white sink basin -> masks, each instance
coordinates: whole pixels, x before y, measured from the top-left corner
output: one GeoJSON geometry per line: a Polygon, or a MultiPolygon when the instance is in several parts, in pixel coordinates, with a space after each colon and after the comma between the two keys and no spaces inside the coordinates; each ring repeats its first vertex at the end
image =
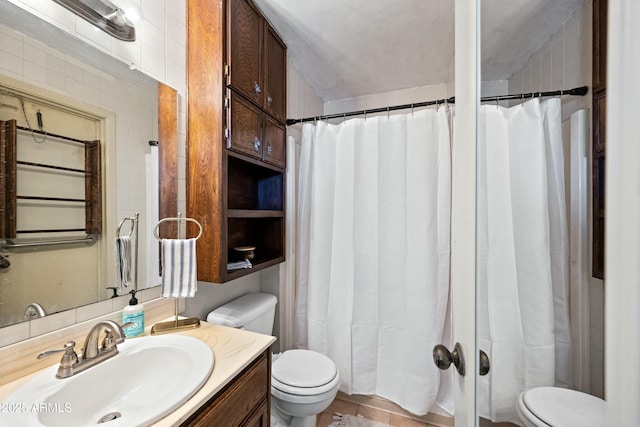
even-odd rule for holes
{"type": "Polygon", "coordinates": [[[8,397],[1,405],[0,426],[86,426],[99,425],[107,427],[116,426],[147,426],[170,413],[190,398],[208,379],[214,364],[213,354],[209,346],[197,339],[181,335],[162,335],[130,339],[118,345],[119,354],[85,371],[65,379],[56,379],[57,364],[47,369],[34,377],[8,397]]]}

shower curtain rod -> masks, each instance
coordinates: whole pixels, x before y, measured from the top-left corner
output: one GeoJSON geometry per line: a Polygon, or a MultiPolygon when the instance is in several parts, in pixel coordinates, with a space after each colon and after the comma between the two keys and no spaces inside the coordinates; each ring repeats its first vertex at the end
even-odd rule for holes
{"type": "MultiPolygon", "coordinates": [[[[430,106],[444,104],[455,104],[455,96],[449,98],[422,102],[370,109],[334,114],[317,116],[298,119],[287,119],[287,126],[293,125],[299,123],[355,116],[365,115],[372,113],[381,113],[399,110],[430,106]]],[[[561,90],[542,92],[534,92],[518,94],[497,96],[484,97],[479,100],[482,102],[497,102],[507,100],[525,99],[543,97],[549,97],[567,95],[583,96],[587,94],[589,89],[586,85],[567,90],[561,90]]]]}

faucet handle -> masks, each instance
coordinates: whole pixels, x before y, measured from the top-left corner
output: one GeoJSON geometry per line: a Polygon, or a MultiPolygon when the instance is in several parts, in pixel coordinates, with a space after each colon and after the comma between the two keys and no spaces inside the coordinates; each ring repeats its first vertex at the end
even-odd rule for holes
{"type": "Polygon", "coordinates": [[[63,348],[60,349],[48,350],[41,353],[37,356],[37,359],[43,359],[57,353],[64,352],[63,358],[66,357],[71,357],[75,356],[77,362],[77,355],[74,349],[75,345],[75,341],[69,341],[64,344],[63,348]]]}
{"type": "Polygon", "coordinates": [[[69,341],[65,343],[62,349],[50,350],[40,353],[37,357],[38,359],[42,359],[54,354],[61,352],[64,352],[60,362],[56,376],[58,378],[65,378],[73,375],[73,369],[79,362],[78,357],[74,349],[75,345],[75,341],[69,341]]]}
{"type": "Polygon", "coordinates": [[[125,341],[124,329],[133,326],[135,322],[128,322],[120,326],[119,324],[120,330],[120,337],[114,338],[112,330],[106,329],[105,332],[105,336],[102,342],[101,347],[102,350],[110,350],[117,346],[116,345],[121,343],[125,341]]]}

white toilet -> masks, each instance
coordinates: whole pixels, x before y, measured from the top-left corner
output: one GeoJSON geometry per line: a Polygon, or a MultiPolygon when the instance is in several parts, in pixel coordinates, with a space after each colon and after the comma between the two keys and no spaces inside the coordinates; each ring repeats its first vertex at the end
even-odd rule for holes
{"type": "Polygon", "coordinates": [[[520,394],[517,404],[517,412],[525,427],[605,427],[606,405],[605,401],[594,396],[574,390],[556,387],[537,387],[526,391],[520,394]]]}
{"type": "MultiPolygon", "coordinates": [[[[339,387],[339,372],[334,362],[322,354],[307,350],[289,350],[273,356],[271,387],[271,404],[272,426],[282,425],[294,427],[316,427],[316,415],[326,409],[334,399],[339,387]]],[[[207,315],[207,322],[243,329],[268,335],[272,335],[276,301],[276,297],[270,294],[258,293],[250,293],[217,308],[207,315]]]]}

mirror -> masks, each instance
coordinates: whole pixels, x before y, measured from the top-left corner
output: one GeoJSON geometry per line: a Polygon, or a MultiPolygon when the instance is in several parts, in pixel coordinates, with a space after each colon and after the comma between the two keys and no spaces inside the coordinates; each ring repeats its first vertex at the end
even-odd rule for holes
{"type": "MultiPolygon", "coordinates": [[[[484,103],[480,109],[476,164],[476,333],[478,349],[486,352],[491,361],[490,374],[478,379],[477,410],[480,416],[496,423],[537,424],[522,407],[531,395],[522,394],[530,389],[547,386],[580,390],[601,397],[603,340],[595,313],[602,312],[602,291],[597,292],[587,273],[590,269],[588,232],[588,188],[591,174],[587,172],[589,137],[590,96],[557,96],[527,100],[526,94],[558,91],[591,85],[592,3],[579,0],[530,2],[506,2],[482,0],[481,72],[483,83],[481,97],[491,96],[495,86],[502,82],[516,100],[484,103]]],[[[536,415],[545,417],[544,410],[536,415]]]]}
{"type": "MultiPolygon", "coordinates": [[[[59,124],[45,104],[35,98],[46,100],[54,107],[64,106],[65,110],[88,117],[102,146],[103,186],[102,233],[96,244],[90,247],[90,259],[82,258],[89,247],[53,247],[44,249],[1,252],[10,265],[0,270],[0,328],[26,320],[24,314],[30,304],[38,304],[48,315],[109,298],[113,292],[107,288],[115,285],[115,264],[114,243],[117,227],[122,219],[140,213],[138,241],[138,288],[143,289],[159,283],[156,250],[147,250],[153,243],[150,231],[158,217],[158,198],[149,195],[158,195],[158,147],[152,147],[148,141],[158,141],[158,82],[138,71],[131,70],[124,64],[15,6],[2,2],[0,21],[1,53],[4,57],[0,69],[0,84],[31,96],[24,99],[25,111],[32,127],[38,126],[37,111],[42,111],[43,130],[54,129],[59,124]],[[81,277],[82,291],[65,287],[75,275],[81,277]],[[45,269],[43,259],[59,268],[54,271],[45,269]]],[[[0,120],[12,115],[23,122],[24,113],[19,101],[14,105],[0,106],[0,120]]],[[[32,138],[27,131],[24,139],[32,138]]],[[[129,231],[125,224],[122,230],[129,231]]]]}

